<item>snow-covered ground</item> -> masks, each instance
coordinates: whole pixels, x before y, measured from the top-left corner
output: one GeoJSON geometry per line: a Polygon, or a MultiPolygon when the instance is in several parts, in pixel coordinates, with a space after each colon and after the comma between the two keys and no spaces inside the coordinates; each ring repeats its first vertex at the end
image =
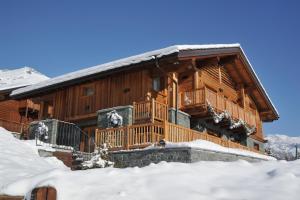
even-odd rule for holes
{"type": "Polygon", "coordinates": [[[142,168],[133,168],[119,169],[113,168],[95,169],[83,171],[72,171],[62,166],[56,159],[46,159],[38,157],[36,149],[31,142],[26,142],[20,141],[14,138],[6,131],[0,128],[0,194],[22,195],[26,194],[29,195],[31,189],[37,186],[54,186],[57,190],[58,200],[80,200],[87,199],[91,200],[102,199],[128,199],[132,200],[151,199],[167,200],[182,199],[208,199],[212,200],[217,199],[245,199],[250,200],[255,199],[290,200],[299,199],[300,179],[300,160],[291,162],[283,161],[264,161],[256,163],[250,163],[245,161],[227,162],[199,162],[191,164],[177,163],[169,163],[163,162],[142,168]]]}
{"type": "Polygon", "coordinates": [[[268,141],[266,145],[266,149],[270,150],[271,154],[278,159],[292,160],[295,159],[296,150],[295,146],[298,145],[298,153],[300,153],[300,137],[292,137],[285,135],[270,135],[266,138],[268,141]]]}
{"type": "Polygon", "coordinates": [[[22,87],[30,85],[44,81],[49,79],[48,77],[44,75],[32,68],[28,67],[22,67],[24,68],[20,68],[12,70],[0,70],[0,91],[5,90],[22,87]]]}

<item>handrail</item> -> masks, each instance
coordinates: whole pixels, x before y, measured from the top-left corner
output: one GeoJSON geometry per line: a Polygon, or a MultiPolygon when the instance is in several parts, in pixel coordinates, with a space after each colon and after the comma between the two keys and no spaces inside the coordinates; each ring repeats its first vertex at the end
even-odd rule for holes
{"type": "Polygon", "coordinates": [[[133,117],[135,121],[141,121],[141,120],[145,122],[154,122],[155,120],[160,121],[167,121],[168,119],[168,105],[157,101],[153,99],[150,100],[152,101],[148,101],[134,102],[133,105],[134,108],[133,113],[134,113],[133,117]]]}
{"type": "Polygon", "coordinates": [[[67,148],[71,147],[76,151],[80,150],[81,146],[81,142],[86,141],[87,141],[87,150],[90,154],[92,150],[91,147],[93,144],[96,148],[96,144],[92,137],[91,137],[85,132],[77,125],[73,123],[68,122],[59,120],[57,120],[60,124],[58,129],[59,133],[56,139],[56,143],[54,144],[44,139],[36,132],[35,131],[35,136],[36,144],[39,145],[41,144],[59,148],[67,148]]]}
{"type": "Polygon", "coordinates": [[[232,148],[237,148],[251,151],[260,153],[259,151],[242,145],[238,143],[215,136],[209,134],[205,132],[201,132],[168,122],[162,123],[153,123],[134,125],[116,128],[102,129],[96,129],[95,139],[96,145],[101,145],[105,143],[109,146],[111,150],[122,150],[138,148],[142,148],[152,144],[158,143],[161,139],[172,142],[187,142],[199,139],[210,141],[225,147],[232,148]]]}

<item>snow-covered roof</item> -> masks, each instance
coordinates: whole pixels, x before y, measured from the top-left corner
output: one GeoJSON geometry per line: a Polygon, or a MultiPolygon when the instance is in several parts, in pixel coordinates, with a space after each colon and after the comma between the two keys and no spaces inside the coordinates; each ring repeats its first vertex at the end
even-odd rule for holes
{"type": "Polygon", "coordinates": [[[27,87],[18,89],[13,91],[11,95],[13,96],[29,92],[35,90],[44,88],[50,86],[73,80],[91,75],[122,67],[140,63],[146,61],[153,60],[155,55],[158,58],[175,53],[177,53],[182,50],[218,49],[224,48],[237,47],[241,46],[238,44],[213,44],[209,45],[176,45],[161,49],[152,51],[137,55],[125,58],[110,62],[95,66],[87,68],[73,72],[59,76],[27,87]]]}
{"type": "Polygon", "coordinates": [[[23,67],[21,68],[11,70],[3,69],[5,70],[0,70],[0,91],[12,90],[13,89],[23,87],[30,85],[35,84],[42,81],[50,79],[48,77],[44,75],[32,68],[28,67],[23,67]]]}
{"type": "Polygon", "coordinates": [[[183,51],[192,50],[218,50],[234,48],[238,48],[245,60],[250,72],[257,83],[262,93],[265,97],[269,103],[277,118],[279,118],[279,114],[259,79],[256,74],[248,59],[240,45],[241,44],[235,43],[233,44],[218,44],[196,45],[176,45],[156,50],[125,58],[114,61],[91,67],[80,70],[63,75],[44,81],[22,88],[15,90],[11,93],[11,96],[17,96],[32,92],[38,90],[54,86],[63,83],[86,77],[96,74],[102,73],[111,70],[116,69],[135,64],[141,63],[141,62],[153,60],[155,57],[159,58],[176,53],[183,51]]]}

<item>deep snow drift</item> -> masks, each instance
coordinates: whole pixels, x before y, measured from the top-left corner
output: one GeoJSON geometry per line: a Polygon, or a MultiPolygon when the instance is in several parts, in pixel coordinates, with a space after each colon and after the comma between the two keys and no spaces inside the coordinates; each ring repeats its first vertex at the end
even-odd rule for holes
{"type": "Polygon", "coordinates": [[[12,70],[0,70],[0,91],[22,87],[30,85],[50,79],[48,77],[44,75],[32,68],[28,67],[22,67],[24,68],[20,68],[12,70]]]}
{"type": "Polygon", "coordinates": [[[294,160],[295,158],[296,150],[295,145],[298,145],[298,153],[300,153],[300,137],[292,137],[285,135],[270,135],[266,138],[268,141],[268,143],[266,145],[266,149],[268,149],[271,153],[272,155],[278,159],[285,160],[294,160]]]}
{"type": "Polygon", "coordinates": [[[245,199],[250,200],[255,199],[290,200],[299,199],[300,179],[300,160],[291,162],[283,161],[264,161],[256,163],[250,163],[245,161],[229,162],[200,162],[191,164],[177,163],[168,163],[164,162],[157,164],[153,164],[143,168],[133,168],[119,169],[113,168],[95,169],[83,171],[71,171],[52,162],[49,163],[45,160],[37,156],[36,150],[30,142],[23,142],[13,138],[6,132],[0,129],[0,154],[1,158],[0,183],[0,194],[22,195],[26,194],[29,195],[31,189],[37,186],[54,186],[57,190],[58,200],[66,200],[70,199],[75,200],[121,199],[140,200],[161,199],[159,200],[190,199],[208,199],[212,200],[217,199],[245,199]]]}
{"type": "Polygon", "coordinates": [[[37,149],[34,145],[34,141],[22,141],[15,138],[13,136],[10,132],[1,127],[0,128],[0,188],[17,180],[31,177],[35,175],[55,169],[60,168],[60,169],[69,170],[61,161],[53,157],[49,158],[43,158],[38,155],[37,149]]]}

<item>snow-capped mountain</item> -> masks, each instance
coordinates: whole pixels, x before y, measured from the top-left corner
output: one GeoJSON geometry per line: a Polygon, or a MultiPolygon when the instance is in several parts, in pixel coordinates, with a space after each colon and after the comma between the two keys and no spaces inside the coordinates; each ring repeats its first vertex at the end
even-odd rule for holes
{"type": "Polygon", "coordinates": [[[32,68],[28,67],[17,68],[19,69],[8,70],[6,69],[0,70],[0,91],[14,89],[14,88],[18,88],[34,84],[49,79],[48,77],[44,75],[32,68]]]}
{"type": "Polygon", "coordinates": [[[295,158],[296,151],[296,147],[294,146],[298,145],[298,156],[299,158],[300,144],[300,136],[298,137],[291,137],[286,135],[282,135],[276,134],[278,135],[268,135],[268,137],[266,138],[268,141],[266,145],[266,150],[268,150],[271,154],[273,156],[281,160],[294,160],[295,158]]]}

